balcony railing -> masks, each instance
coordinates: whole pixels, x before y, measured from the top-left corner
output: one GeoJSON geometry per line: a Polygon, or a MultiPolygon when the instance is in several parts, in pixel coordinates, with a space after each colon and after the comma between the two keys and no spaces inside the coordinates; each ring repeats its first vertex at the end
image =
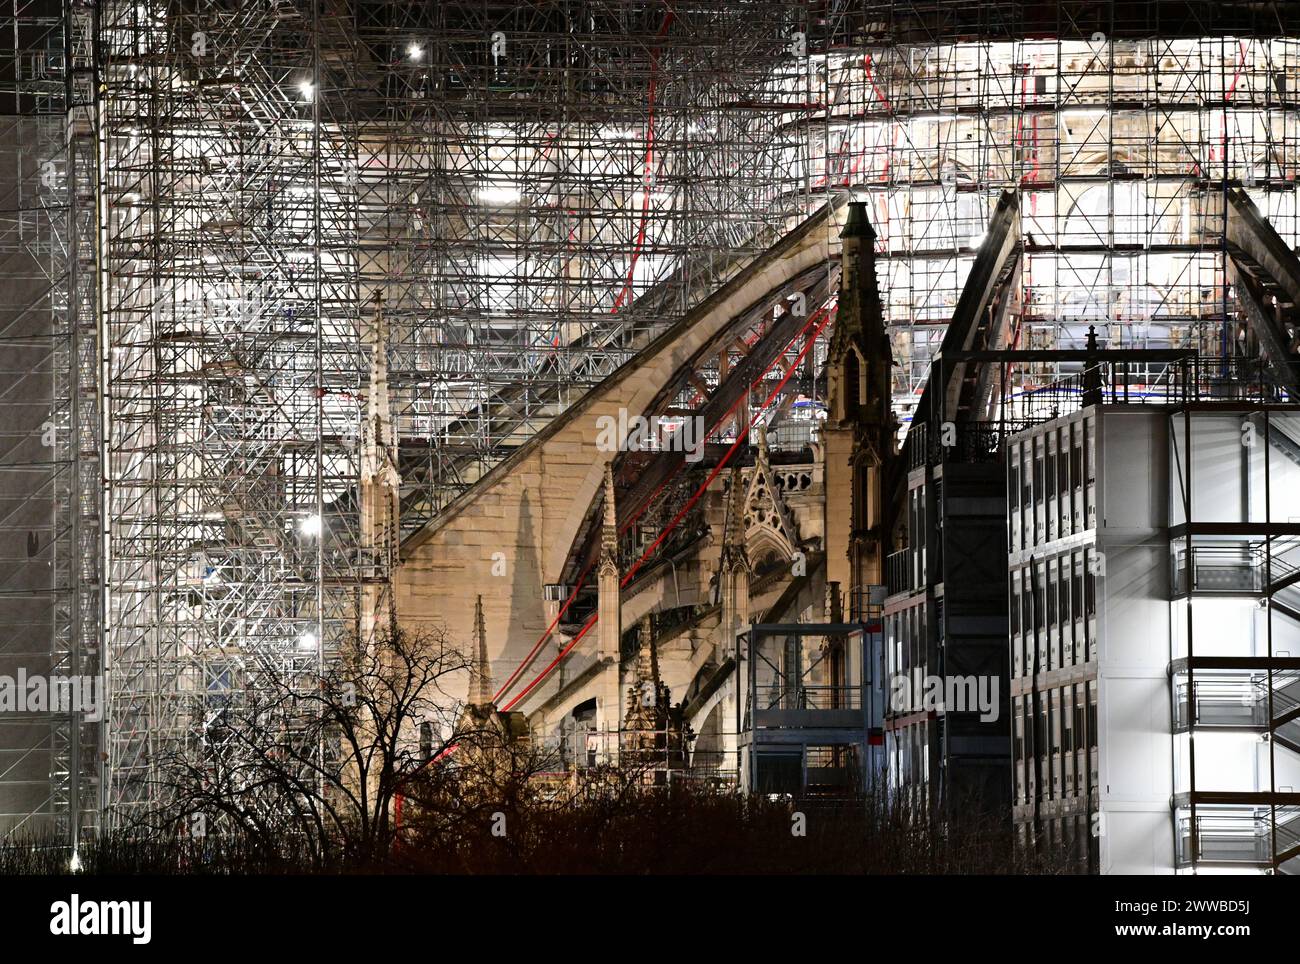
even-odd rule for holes
{"type": "Polygon", "coordinates": [[[1268,725],[1267,683],[1251,677],[1203,677],[1200,670],[1193,682],[1193,694],[1189,701],[1189,684],[1183,681],[1177,685],[1174,712],[1175,729],[1183,730],[1192,722],[1199,726],[1258,727],[1268,725]]]}
{"type": "Polygon", "coordinates": [[[957,423],[952,422],[935,425],[915,423],[909,428],[907,443],[908,469],[914,469],[926,464],[936,465],[946,463],[977,464],[1001,462],[1004,442],[1012,435],[1032,427],[1034,421],[1018,420],[957,423]]]}
{"type": "Polygon", "coordinates": [[[780,683],[757,686],[756,698],[760,709],[800,710],[837,710],[861,708],[861,690],[859,686],[803,685],[787,686],[780,683]]]}
{"type": "MultiPolygon", "coordinates": [[[[1197,859],[1201,861],[1259,864],[1270,860],[1271,842],[1268,821],[1263,817],[1248,813],[1196,817],[1197,859]]],[[[1178,819],[1178,858],[1181,865],[1190,864],[1192,856],[1192,822],[1189,816],[1178,819]]]]}
{"type": "MultiPolygon", "coordinates": [[[[1267,864],[1278,854],[1284,854],[1300,843],[1300,813],[1295,806],[1267,807],[1229,804],[1198,807],[1195,822],[1196,860],[1222,863],[1267,864]]],[[[1179,865],[1189,865],[1193,855],[1193,822],[1189,812],[1180,809],[1177,819],[1177,844],[1179,865]]]]}
{"type": "Polygon", "coordinates": [[[1295,546],[1288,543],[1282,553],[1275,548],[1271,556],[1261,543],[1193,546],[1178,552],[1173,559],[1174,570],[1172,574],[1175,594],[1188,592],[1188,578],[1190,569],[1190,591],[1201,593],[1263,593],[1269,591],[1270,582],[1276,584],[1297,572],[1299,568],[1292,562],[1295,546]],[[1191,566],[1187,566],[1189,551],[1191,555],[1191,566]]]}
{"type": "Polygon", "coordinates": [[[1176,593],[1185,593],[1189,590],[1188,577],[1190,568],[1190,589],[1195,592],[1256,593],[1264,589],[1263,554],[1255,546],[1195,546],[1190,549],[1191,564],[1188,568],[1186,552],[1179,552],[1175,558],[1174,584],[1176,593]]]}
{"type": "Polygon", "coordinates": [[[883,601],[888,589],[884,586],[871,585],[851,588],[848,595],[849,611],[849,619],[853,622],[869,622],[879,618],[883,611],[883,601]]]}
{"type": "Polygon", "coordinates": [[[886,591],[890,596],[911,591],[915,588],[913,554],[911,548],[906,548],[890,554],[886,558],[886,591]]]}

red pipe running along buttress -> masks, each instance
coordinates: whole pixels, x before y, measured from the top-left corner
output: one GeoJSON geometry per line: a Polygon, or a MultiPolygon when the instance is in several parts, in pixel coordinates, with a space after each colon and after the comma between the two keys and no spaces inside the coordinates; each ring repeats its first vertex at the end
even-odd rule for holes
{"type": "MultiPolygon", "coordinates": [[[[769,407],[793,374],[797,370],[818,336],[830,319],[831,313],[827,311],[823,320],[819,323],[777,385],[771,392],[701,486],[624,576],[619,587],[625,587],[644,563],[702,496],[744,441],[762,413],[769,407]]],[[[598,613],[593,613],[573,639],[523,690],[502,707],[502,712],[508,711],[545,679],[549,674],[585,636],[597,622],[598,613]]]]}
{"type": "MultiPolygon", "coordinates": [[[[542,647],[551,636],[583,587],[592,567],[590,561],[579,575],[574,587],[555,616],[524,658],[494,695],[493,702],[499,704],[502,698],[531,664],[542,647]]],[[[784,355],[829,308],[823,307],[811,315],[803,327],[797,332],[772,361],[751,383],[747,392],[739,396],[705,433],[706,438],[732,417],[742,402],[749,394],[781,360],[784,355]]],[[[619,528],[620,534],[630,529],[681,470],[683,466],[679,465],[650,495],[646,500],[619,528]]]]}

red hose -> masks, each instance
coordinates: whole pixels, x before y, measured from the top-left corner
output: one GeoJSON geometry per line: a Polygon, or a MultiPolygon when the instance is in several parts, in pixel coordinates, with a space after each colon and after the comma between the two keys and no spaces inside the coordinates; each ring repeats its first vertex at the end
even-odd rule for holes
{"type": "MultiPolygon", "coordinates": [[[[767,409],[800,365],[822,330],[829,321],[832,314],[827,310],[826,316],[807,339],[803,347],[780,381],[751,418],[744,430],[739,434],[726,453],[692,497],[630,569],[620,582],[620,588],[626,586],[641,566],[702,496],[736,451],[756,422],[759,415],[767,409]]],[[[585,636],[598,621],[598,612],[594,612],[589,618],[578,633],[560,652],[524,689],[501,708],[502,713],[509,711],[546,678],[549,674],[585,636]]]]}
{"type": "MultiPolygon", "coordinates": [[[[630,301],[634,274],[645,241],[650,199],[650,188],[654,163],[655,117],[655,103],[660,49],[656,46],[651,53],[651,70],[648,87],[648,115],[642,189],[642,201],[638,229],[630,260],[626,281],[615,300],[612,313],[617,313],[627,297],[630,301]]],[[[667,11],[658,34],[658,39],[665,37],[675,17],[672,0],[666,0],[667,11]]]]}
{"type": "MultiPolygon", "coordinates": [[[[502,697],[526,670],[572,604],[583,586],[592,566],[590,561],[580,573],[573,589],[556,615],[528,653],[492,698],[494,703],[499,703],[502,697]]],[[[789,349],[828,308],[823,307],[812,314],[800,331],[796,333],[771,362],[751,383],[748,390],[739,396],[705,433],[705,439],[728,421],[748,395],[779,362],[789,349]]],[[[619,529],[620,533],[628,530],[640,517],[683,467],[679,465],[624,523],[619,529]]]]}

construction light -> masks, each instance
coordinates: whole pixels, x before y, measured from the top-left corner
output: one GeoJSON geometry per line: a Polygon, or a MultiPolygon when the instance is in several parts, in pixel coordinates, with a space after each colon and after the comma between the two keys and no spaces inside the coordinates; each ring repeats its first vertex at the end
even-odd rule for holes
{"type": "Polygon", "coordinates": [[[314,84],[309,80],[304,80],[300,82],[299,87],[301,93],[304,99],[309,102],[313,99],[314,89],[314,84]]]}
{"type": "Polygon", "coordinates": [[[308,630],[303,632],[298,639],[298,647],[302,650],[311,650],[315,649],[317,642],[317,637],[312,631],[308,630]]]}
{"type": "Polygon", "coordinates": [[[416,43],[411,43],[407,48],[407,53],[410,60],[414,62],[418,62],[421,59],[423,51],[422,47],[416,43]]]}
{"type": "Polygon", "coordinates": [[[322,522],[321,517],[317,514],[311,514],[303,519],[300,525],[300,529],[303,534],[309,536],[319,536],[322,530],[322,522]]]}
{"type": "Polygon", "coordinates": [[[480,187],[477,193],[479,200],[489,204],[510,204],[521,200],[522,194],[517,186],[508,184],[500,185],[487,185],[480,187]]]}

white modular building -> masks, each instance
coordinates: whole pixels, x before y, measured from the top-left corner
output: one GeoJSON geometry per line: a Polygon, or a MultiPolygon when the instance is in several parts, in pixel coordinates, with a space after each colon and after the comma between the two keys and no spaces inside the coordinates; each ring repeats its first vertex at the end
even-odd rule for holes
{"type": "Polygon", "coordinates": [[[1300,863],[1300,586],[1300,408],[1218,400],[1169,406],[1104,404],[1037,425],[1011,439],[1008,450],[1009,565],[1014,820],[1023,844],[1066,844],[1093,873],[1126,874],[1288,871],[1300,863]]]}

